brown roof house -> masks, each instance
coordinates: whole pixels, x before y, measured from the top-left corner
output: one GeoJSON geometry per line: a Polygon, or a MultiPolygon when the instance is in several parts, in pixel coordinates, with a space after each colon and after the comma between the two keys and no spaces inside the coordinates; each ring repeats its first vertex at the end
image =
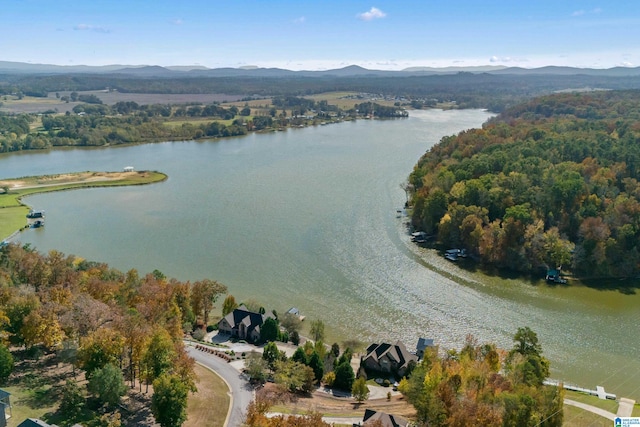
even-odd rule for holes
{"type": "Polygon", "coordinates": [[[249,311],[246,306],[242,305],[234,310],[218,322],[218,331],[229,334],[233,337],[251,342],[257,342],[260,338],[260,328],[266,319],[272,316],[249,311]]]}
{"type": "Polygon", "coordinates": [[[376,371],[384,373],[393,373],[399,376],[403,376],[410,361],[417,362],[417,356],[409,352],[401,341],[393,345],[388,343],[372,344],[366,349],[367,355],[363,358],[362,363],[367,370],[376,371]]]}
{"type": "Polygon", "coordinates": [[[390,414],[369,409],[366,409],[363,419],[362,426],[366,426],[371,425],[378,421],[378,425],[382,425],[384,427],[408,427],[408,421],[400,417],[395,416],[390,414]]]}

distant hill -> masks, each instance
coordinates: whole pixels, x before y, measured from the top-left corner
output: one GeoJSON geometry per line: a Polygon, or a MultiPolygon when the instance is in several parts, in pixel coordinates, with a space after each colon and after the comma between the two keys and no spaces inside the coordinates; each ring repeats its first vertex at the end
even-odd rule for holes
{"type": "Polygon", "coordinates": [[[433,67],[411,67],[403,69],[402,71],[408,73],[422,73],[445,74],[449,74],[461,72],[483,73],[503,70],[508,68],[505,66],[496,66],[488,65],[486,66],[478,66],[460,67],[456,66],[435,68],[433,67]]]}
{"type": "Polygon", "coordinates": [[[576,75],[599,76],[621,77],[626,76],[640,76],[640,67],[615,67],[607,69],[576,68],[574,67],[546,66],[546,67],[535,68],[531,69],[516,67],[505,68],[500,70],[491,71],[492,74],[528,75],[576,75]]]}
{"type": "Polygon", "coordinates": [[[459,67],[412,67],[401,70],[374,70],[352,65],[343,68],[317,71],[304,70],[298,71],[276,68],[262,68],[255,66],[245,66],[237,68],[228,67],[211,69],[201,65],[171,66],[164,67],[155,65],[123,65],[117,64],[101,66],[71,65],[66,66],[47,64],[39,64],[5,61],[0,61],[0,74],[68,74],[83,73],[102,74],[113,73],[149,77],[271,77],[320,77],[324,76],[341,77],[366,76],[387,77],[404,76],[447,75],[461,73],[509,75],[545,75],[564,76],[577,75],[619,77],[630,76],[640,76],[640,67],[615,67],[607,69],[598,69],[552,66],[533,68],[510,67],[489,65],[483,66],[459,67]]]}

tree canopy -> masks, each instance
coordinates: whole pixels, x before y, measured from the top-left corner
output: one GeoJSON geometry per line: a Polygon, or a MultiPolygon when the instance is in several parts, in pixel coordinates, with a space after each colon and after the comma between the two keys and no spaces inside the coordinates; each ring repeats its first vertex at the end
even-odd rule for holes
{"type": "Polygon", "coordinates": [[[561,267],[581,276],[633,277],[640,273],[640,136],[640,91],[603,91],[586,93],[567,93],[544,96],[506,110],[479,129],[468,130],[443,139],[420,159],[408,181],[414,190],[412,220],[415,228],[437,236],[438,241],[449,247],[464,247],[484,262],[502,268],[530,272],[561,267]]]}

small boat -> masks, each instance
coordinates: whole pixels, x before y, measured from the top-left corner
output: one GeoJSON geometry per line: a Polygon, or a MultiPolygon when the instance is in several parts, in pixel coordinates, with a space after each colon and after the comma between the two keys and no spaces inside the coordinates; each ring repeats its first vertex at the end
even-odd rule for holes
{"type": "Polygon", "coordinates": [[[459,256],[461,258],[466,258],[467,254],[466,249],[459,249],[455,248],[457,249],[450,249],[446,251],[445,252],[444,257],[449,260],[454,262],[458,260],[459,256]]]}
{"type": "Polygon", "coordinates": [[[44,221],[42,220],[37,220],[33,222],[32,227],[35,228],[39,228],[44,226],[44,221]]]}
{"type": "Polygon", "coordinates": [[[429,237],[426,232],[421,231],[419,232],[415,232],[411,234],[411,240],[416,243],[425,243],[428,239],[429,237]]]}
{"type": "Polygon", "coordinates": [[[34,210],[30,210],[26,217],[31,219],[36,218],[43,218],[44,216],[44,210],[38,211],[34,210]]]}

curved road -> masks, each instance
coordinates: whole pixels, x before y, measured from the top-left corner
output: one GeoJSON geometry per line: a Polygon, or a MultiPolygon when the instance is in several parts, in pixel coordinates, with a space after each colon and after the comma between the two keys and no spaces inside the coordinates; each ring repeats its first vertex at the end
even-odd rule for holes
{"type": "Polygon", "coordinates": [[[197,363],[209,368],[217,373],[226,382],[230,389],[231,401],[231,407],[224,425],[233,427],[242,425],[246,409],[253,398],[253,390],[249,383],[244,379],[238,371],[225,361],[211,354],[196,350],[191,344],[186,343],[185,347],[189,355],[195,359],[197,363]]]}

